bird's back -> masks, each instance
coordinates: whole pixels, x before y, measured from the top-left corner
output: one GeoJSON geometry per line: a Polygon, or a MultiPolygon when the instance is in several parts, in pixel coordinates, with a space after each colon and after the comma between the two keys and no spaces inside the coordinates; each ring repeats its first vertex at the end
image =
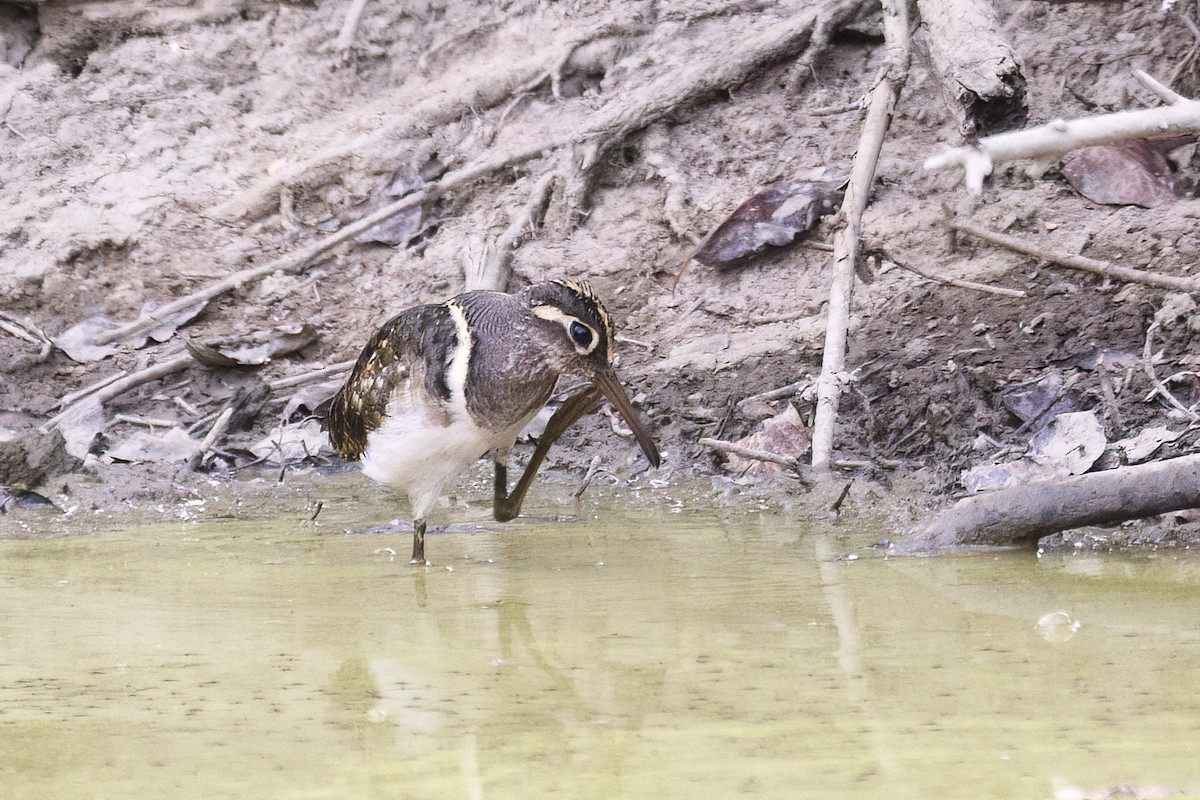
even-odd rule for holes
{"type": "Polygon", "coordinates": [[[327,423],[331,443],[336,451],[348,460],[359,460],[367,447],[369,434],[384,424],[389,404],[398,400],[423,407],[433,417],[449,415],[450,391],[445,370],[458,345],[455,323],[446,304],[418,306],[405,310],[384,324],[366,344],[348,378],[331,403],[327,423]]]}

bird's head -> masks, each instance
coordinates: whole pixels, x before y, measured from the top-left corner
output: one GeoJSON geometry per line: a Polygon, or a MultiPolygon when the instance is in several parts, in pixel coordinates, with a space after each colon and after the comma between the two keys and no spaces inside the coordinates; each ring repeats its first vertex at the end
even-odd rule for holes
{"type": "Polygon", "coordinates": [[[649,434],[616,376],[612,363],[615,346],[615,333],[611,318],[603,304],[587,283],[564,280],[554,280],[532,286],[528,290],[531,313],[546,336],[556,368],[561,372],[578,375],[594,382],[622,416],[633,432],[649,461],[656,467],[660,464],[660,455],[649,434]]]}

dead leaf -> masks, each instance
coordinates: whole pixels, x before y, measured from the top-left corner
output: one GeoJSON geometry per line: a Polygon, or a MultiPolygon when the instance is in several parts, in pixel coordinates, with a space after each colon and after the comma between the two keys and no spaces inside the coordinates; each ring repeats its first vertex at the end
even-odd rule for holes
{"type": "Polygon", "coordinates": [[[712,230],[697,247],[690,257],[707,266],[730,266],[751,258],[769,247],[780,247],[792,244],[800,235],[811,229],[820,218],[836,210],[844,193],[844,181],[840,180],[778,182],[768,186],[745,201],[725,220],[712,230]]]}
{"type": "MultiPolygon", "coordinates": [[[[392,246],[406,246],[439,223],[426,204],[420,204],[395,215],[354,237],[354,241],[360,243],[376,242],[392,246]]],[[[361,216],[365,216],[421,188],[427,181],[440,175],[446,170],[434,153],[419,166],[405,165],[396,170],[389,185],[381,191],[378,197],[357,211],[361,216]]]]}
{"type": "Polygon", "coordinates": [[[97,435],[107,427],[109,422],[108,416],[100,402],[93,395],[76,402],[63,411],[56,426],[63,436],[64,448],[69,455],[81,460],[85,459],[97,435]]]}
{"type": "MultiPolygon", "coordinates": [[[[782,411],[763,422],[758,430],[737,442],[741,446],[794,458],[800,457],[811,448],[811,434],[792,403],[787,403],[782,411]]],[[[726,470],[747,477],[761,477],[773,474],[780,474],[784,471],[781,466],[773,463],[730,456],[726,464],[726,470]]]]}
{"type": "Polygon", "coordinates": [[[1001,398],[1006,409],[1024,423],[1034,419],[1041,419],[1042,425],[1035,425],[1035,430],[1039,430],[1047,424],[1058,414],[1075,411],[1079,406],[1080,398],[1076,393],[1066,388],[1062,375],[1055,371],[1047,374],[1034,385],[1007,392],[1001,398]]]}
{"type": "Polygon", "coordinates": [[[1037,463],[1050,466],[1056,476],[1078,475],[1088,471],[1104,451],[1107,441],[1103,426],[1092,410],[1079,412],[1059,413],[1052,422],[1033,437],[1029,456],[1037,463]]]}
{"type": "Polygon", "coordinates": [[[1165,427],[1150,427],[1141,431],[1135,436],[1116,441],[1113,445],[1123,452],[1127,463],[1134,464],[1142,462],[1148,459],[1164,444],[1175,441],[1182,433],[1173,431],[1165,427]]]}
{"type": "Polygon", "coordinates": [[[212,367],[258,366],[268,363],[273,358],[295,352],[314,343],[318,337],[316,325],[296,323],[278,326],[268,331],[259,331],[246,335],[211,338],[201,341],[188,338],[187,345],[190,354],[202,365],[212,367]]]}
{"type": "Polygon", "coordinates": [[[1085,197],[1097,203],[1119,205],[1135,205],[1151,208],[1175,202],[1177,198],[1174,193],[1175,175],[1165,155],[1172,150],[1195,141],[1195,136],[1186,135],[1151,139],[1137,139],[1111,144],[1082,148],[1074,152],[1065,160],[1061,171],[1069,184],[1085,197]]]}
{"type": "Polygon", "coordinates": [[[136,431],[128,438],[106,451],[105,455],[113,460],[135,463],[154,462],[181,463],[186,461],[199,451],[202,442],[190,436],[182,428],[173,428],[162,434],[155,434],[145,431],[136,431]]]}
{"type": "Polygon", "coordinates": [[[117,352],[118,347],[112,344],[101,346],[95,344],[96,337],[116,327],[115,323],[103,316],[93,316],[73,326],[52,339],[53,343],[72,360],[81,363],[88,363],[101,360],[117,352]]]}
{"type": "Polygon", "coordinates": [[[1107,439],[1101,423],[1092,411],[1060,413],[1049,424],[1033,437],[1029,452],[1023,458],[1002,464],[983,464],[965,471],[959,480],[970,491],[992,490],[1042,479],[1059,478],[1081,474],[1092,468],[1107,446],[1107,439]]]}
{"type": "MultiPolygon", "coordinates": [[[[159,343],[165,342],[173,336],[177,329],[198,316],[208,306],[208,300],[202,300],[196,304],[161,319],[158,325],[147,332],[142,340],[137,346],[141,348],[145,343],[147,338],[159,343]]],[[[142,315],[153,314],[153,306],[149,304],[143,308],[142,315]]]]}
{"type": "Polygon", "coordinates": [[[257,457],[264,458],[267,463],[276,465],[295,462],[323,452],[327,453],[331,451],[327,434],[322,430],[318,421],[310,419],[301,422],[283,426],[252,445],[250,449],[257,457]]]}

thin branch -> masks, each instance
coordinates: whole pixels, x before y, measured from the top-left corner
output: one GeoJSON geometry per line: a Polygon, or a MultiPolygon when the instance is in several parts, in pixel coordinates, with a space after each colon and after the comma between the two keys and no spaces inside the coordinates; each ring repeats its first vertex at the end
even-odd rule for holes
{"type": "Polygon", "coordinates": [[[972,144],[950,149],[926,160],[924,167],[930,171],[956,165],[963,167],[965,183],[970,191],[980,194],[984,178],[991,174],[996,165],[1022,159],[1048,162],[1078,148],[1134,139],[1181,133],[1193,133],[1200,129],[1200,102],[1183,98],[1143,73],[1138,79],[1170,103],[1166,106],[1082,117],[1074,120],[1054,120],[1042,126],[985,137],[972,144]]]}
{"type": "Polygon", "coordinates": [[[65,406],[62,411],[45,423],[44,428],[48,430],[57,426],[69,415],[78,403],[84,400],[93,401],[101,405],[124,393],[144,384],[163,378],[187,367],[195,362],[191,355],[186,354],[128,374],[116,380],[103,385],[98,384],[85,395],[81,396],[79,392],[75,393],[70,404],[65,406]]]}
{"type": "Polygon", "coordinates": [[[369,0],[351,0],[346,16],[335,43],[335,49],[345,57],[352,50],[357,30],[359,26],[363,12],[369,0]]]}
{"type": "Polygon", "coordinates": [[[812,384],[812,378],[805,378],[781,387],[744,398],[738,402],[738,407],[756,401],[767,402],[792,397],[808,389],[812,384]]]}
{"type": "Polygon", "coordinates": [[[909,263],[903,262],[893,257],[889,257],[888,261],[923,278],[946,285],[961,288],[1007,297],[1022,298],[1027,296],[1025,291],[993,286],[970,281],[942,276],[909,263]]]}
{"type": "Polygon", "coordinates": [[[762,450],[747,447],[706,437],[700,439],[698,443],[711,449],[748,459],[772,463],[785,467],[795,472],[802,482],[808,484],[813,483],[816,477],[812,468],[796,458],[762,450]]]}
{"type": "Polygon", "coordinates": [[[179,470],[180,474],[192,471],[201,465],[209,452],[224,433],[228,427],[235,408],[231,405],[226,407],[220,414],[198,449],[179,470]]]}
{"type": "Polygon", "coordinates": [[[816,385],[817,398],[813,432],[813,467],[820,473],[829,474],[832,459],[833,435],[845,368],[845,358],[850,302],[858,256],[862,216],[867,204],[883,139],[890,124],[900,90],[906,80],[910,56],[909,41],[908,0],[883,0],[883,22],[888,61],[872,91],[842,208],[845,224],[835,235],[833,275],[831,282],[822,370],[816,385]]]}
{"type": "Polygon", "coordinates": [[[1155,321],[1148,328],[1144,342],[1142,363],[1145,371],[1154,388],[1150,396],[1157,394],[1163,397],[1169,404],[1182,413],[1193,423],[1200,419],[1200,415],[1186,406],[1171,393],[1164,383],[1157,377],[1153,365],[1153,336],[1159,326],[1159,322],[1155,321]]]}
{"type": "Polygon", "coordinates": [[[1062,266],[1087,272],[1122,281],[1137,283],[1180,292],[1191,293],[1200,291],[1200,278],[1168,276],[1120,266],[1084,256],[1058,253],[1026,242],[1018,238],[997,232],[971,223],[951,222],[950,229],[963,232],[1014,251],[1062,266]]]}
{"type": "Polygon", "coordinates": [[[314,371],[269,382],[268,386],[272,392],[311,382],[348,371],[357,361],[352,359],[336,363],[314,371]]]}

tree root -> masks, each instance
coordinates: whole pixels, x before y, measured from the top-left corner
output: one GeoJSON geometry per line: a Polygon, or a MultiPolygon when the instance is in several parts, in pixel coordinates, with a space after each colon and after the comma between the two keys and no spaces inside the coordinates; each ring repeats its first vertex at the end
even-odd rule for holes
{"type": "Polygon", "coordinates": [[[1167,460],[1075,476],[1056,481],[1036,482],[972,496],[959,501],[919,527],[914,534],[897,543],[897,552],[925,552],[965,546],[1033,545],[1040,538],[1055,532],[1086,525],[1111,524],[1200,506],[1200,453],[1167,460]]]}
{"type": "MultiPolygon", "coordinates": [[[[578,146],[583,155],[577,166],[576,187],[583,186],[576,208],[583,209],[590,180],[586,177],[607,150],[627,136],[717,92],[741,84],[762,68],[804,50],[815,27],[828,13],[841,18],[860,8],[867,0],[832,0],[827,7],[806,10],[729,48],[694,58],[686,69],[668,73],[618,96],[585,118],[569,133],[510,148],[491,148],[475,160],[314,243],[262,265],[245,269],[167,304],[131,322],[105,332],[96,339],[96,344],[112,344],[154,325],[163,317],[277,272],[292,273],[306,269],[314,260],[347,240],[408,208],[439,198],[450,191],[570,145],[578,146]]],[[[265,210],[262,201],[277,199],[279,190],[310,168],[295,165],[227,203],[223,213],[236,215],[265,210]]],[[[310,166],[323,169],[342,156],[353,154],[366,145],[360,141],[317,156],[310,166]]],[[[423,119],[421,126],[434,124],[439,115],[414,109],[413,119],[423,119]]],[[[395,133],[395,127],[372,134],[372,142],[395,133]]]]}

